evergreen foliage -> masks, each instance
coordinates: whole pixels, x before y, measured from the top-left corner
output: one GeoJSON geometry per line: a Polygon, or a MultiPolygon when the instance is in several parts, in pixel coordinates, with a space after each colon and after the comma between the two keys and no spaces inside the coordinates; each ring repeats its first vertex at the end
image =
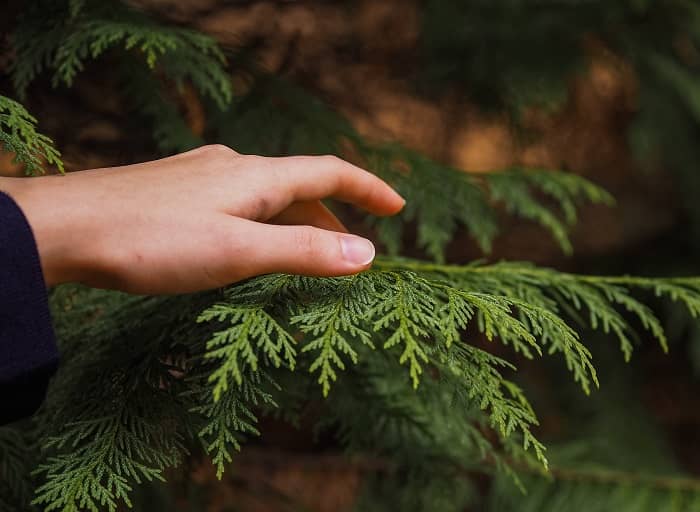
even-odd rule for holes
{"type": "Polygon", "coordinates": [[[176,298],[118,298],[107,292],[64,290],[53,299],[58,308],[74,302],[76,293],[90,296],[79,300],[101,311],[99,320],[75,329],[74,321],[93,310],[72,313],[77,317],[61,330],[66,364],[54,383],[46,408],[36,419],[44,454],[36,474],[44,483],[38,488],[35,503],[51,510],[114,510],[119,498],[129,503],[130,488],[144,480],[162,479],[164,469],[177,466],[194,439],[199,438],[221,475],[245,436],[257,435],[257,412],[284,407],[293,389],[310,378],[335,411],[319,421],[320,429],[340,424],[349,445],[361,452],[376,442],[391,454],[391,442],[383,446],[381,429],[399,429],[393,450],[403,449],[417,437],[427,450],[436,449],[434,429],[439,407],[450,435],[442,434],[446,458],[468,455],[476,466],[477,461],[514,473],[523,464],[533,464],[523,450],[531,450],[534,459],[546,465],[545,448],[532,431],[539,421],[522,388],[509,378],[516,364],[480,348],[478,336],[502,343],[527,359],[560,353],[574,380],[587,392],[599,383],[589,352],[565,318],[587,318],[583,323],[618,335],[624,351],[631,350],[628,322],[620,315],[619,308],[638,314],[641,324],[663,340],[655,315],[628,293],[631,287],[647,288],[680,302],[696,315],[700,301],[700,283],[696,278],[652,279],[568,275],[523,264],[449,266],[411,260],[389,259],[378,262],[378,269],[354,277],[317,279],[280,275],[263,276],[228,289],[192,323],[199,309],[216,299],[216,293],[176,298]],[[381,431],[366,433],[353,424],[371,420],[349,412],[358,401],[374,404],[368,413],[381,431]],[[279,385],[280,371],[295,373],[297,385],[279,385]],[[479,425],[488,425],[500,438],[496,445],[481,433],[479,425]],[[365,391],[350,399],[359,383],[365,391]],[[456,409],[466,416],[455,422],[456,409]],[[138,320],[150,317],[150,328],[138,320]],[[78,395],[79,403],[63,402],[78,395]],[[87,396],[84,391],[86,382],[91,382],[87,396]]]}
{"type": "Polygon", "coordinates": [[[489,253],[498,231],[497,213],[493,205],[501,205],[511,214],[537,223],[550,232],[563,251],[569,255],[572,249],[567,233],[576,221],[576,206],[585,202],[592,203],[612,204],[613,200],[605,191],[579,176],[533,169],[508,169],[483,175],[477,175],[443,166],[402,148],[372,152],[372,160],[378,173],[394,183],[407,200],[407,207],[401,214],[401,224],[395,219],[382,219],[378,221],[379,234],[393,256],[399,253],[403,224],[415,221],[418,245],[432,258],[442,262],[446,246],[460,228],[467,228],[483,252],[489,253]],[[407,174],[399,170],[404,166],[410,170],[407,174]],[[434,201],[439,196],[442,201],[434,201]]]}
{"type": "Polygon", "coordinates": [[[24,166],[25,172],[30,175],[41,173],[44,165],[55,165],[59,170],[63,171],[63,165],[59,153],[55,148],[50,138],[36,131],[37,120],[20,104],[10,98],[0,95],[0,149],[15,155],[14,161],[24,166]]]}
{"type": "Polygon", "coordinates": [[[29,476],[32,469],[27,463],[32,459],[28,456],[30,451],[28,448],[30,440],[18,430],[3,427],[0,431],[0,510],[18,510],[31,501],[33,490],[29,476]]]}
{"type": "Polygon", "coordinates": [[[422,56],[422,84],[430,94],[458,85],[482,107],[510,112],[517,122],[524,109],[533,105],[553,109],[567,99],[567,77],[586,70],[596,47],[603,48],[604,57],[615,59],[621,69],[635,74],[634,119],[627,135],[641,167],[652,169],[661,164],[676,173],[694,229],[700,216],[695,199],[700,186],[695,167],[700,156],[696,142],[699,124],[698,111],[699,92],[697,46],[700,41],[700,7],[695,0],[625,0],[617,2],[602,0],[550,0],[539,2],[524,0],[502,1],[445,2],[429,0],[424,9],[421,52],[422,56]]]}
{"type": "MultiPolygon", "coordinates": [[[[161,23],[117,0],[102,1],[49,0],[30,2],[21,14],[12,36],[15,55],[10,74],[20,100],[25,98],[29,87],[41,74],[48,74],[54,87],[71,86],[77,74],[83,70],[89,61],[108,55],[115,60],[116,66],[123,73],[122,86],[127,100],[139,115],[152,123],[154,136],[162,152],[183,151],[200,145],[202,141],[192,134],[179,113],[177,102],[166,86],[171,85],[180,90],[187,84],[191,84],[203,96],[222,109],[232,101],[232,90],[223,52],[212,38],[196,31],[161,23]]],[[[40,149],[55,160],[57,156],[47,152],[43,138],[40,149]]],[[[38,162],[33,162],[33,171],[39,168],[38,162]]],[[[17,152],[16,147],[7,145],[9,150],[17,152]]],[[[12,129],[17,130],[19,125],[14,121],[12,129]]]]}
{"type": "MultiPolygon", "coordinates": [[[[185,460],[209,457],[221,479],[246,439],[260,435],[259,417],[276,414],[293,424],[306,404],[316,405],[315,430],[332,435],[349,453],[378,459],[358,510],[457,510],[480,501],[472,481],[475,473],[491,475],[494,482],[488,498],[491,510],[689,510],[700,505],[700,486],[661,455],[647,465],[625,464],[605,446],[588,451],[590,440],[613,432],[620,454],[663,452],[652,429],[628,447],[630,417],[640,432],[645,423],[638,412],[603,403],[598,421],[578,439],[549,444],[540,439],[537,396],[521,369],[534,367],[557,377],[550,385],[578,404],[582,392],[598,403],[613,372],[599,366],[597,339],[614,340],[628,361],[644,330],[667,351],[669,344],[662,320],[643,299],[676,302],[692,319],[700,315],[700,279],[575,275],[519,262],[444,264],[445,248],[460,230],[467,230],[485,253],[497,235],[499,211],[534,221],[550,232],[565,253],[573,250],[568,236],[581,203],[613,203],[608,193],[585,179],[568,173],[516,168],[476,176],[447,166],[400,145],[365,141],[342,116],[297,86],[253,68],[243,70],[250,82],[246,93],[234,96],[229,82],[238,54],[222,51],[211,38],[185,28],[164,24],[115,1],[39,1],[25,7],[12,38],[16,56],[11,72],[16,94],[22,99],[41,73],[50,77],[53,86],[71,86],[92,59],[112,59],[129,105],[153,124],[154,144],[163,152],[182,151],[208,140],[226,143],[242,151],[272,155],[292,153],[346,153],[395,185],[409,201],[401,216],[374,224],[390,255],[378,259],[373,270],[346,278],[312,278],[284,275],[266,275],[220,290],[178,297],[137,297],[67,285],[53,291],[51,299],[63,360],[42,410],[24,424],[0,428],[0,510],[113,511],[132,504],[140,486],[165,478],[185,460]],[[191,133],[171,92],[191,83],[209,106],[210,125],[204,138],[191,133]],[[416,229],[417,244],[432,260],[402,259],[407,229],[416,229]]],[[[459,24],[467,15],[493,21],[481,28],[512,56],[523,49],[523,34],[540,43],[554,34],[564,55],[579,51],[576,33],[562,29],[561,17],[589,31],[601,11],[630,29],[630,54],[647,30],[631,23],[643,12],[655,12],[667,23],[670,12],[695,14],[693,3],[679,0],[677,11],[656,2],[625,2],[612,9],[599,2],[547,2],[557,8],[546,12],[521,2],[454,4],[427,2],[425,49],[434,58],[432,76],[476,80],[474,91],[485,92],[477,63],[490,65],[482,80],[505,79],[493,89],[508,103],[515,89],[531,98],[540,98],[509,80],[554,84],[573,62],[563,57],[553,76],[526,59],[502,75],[503,60],[458,59],[484,35],[469,24],[438,36],[429,26],[459,24]],[[515,33],[509,20],[537,15],[515,33]]],[[[0,143],[34,174],[45,164],[62,165],[49,139],[35,132],[36,120],[19,104],[0,95],[0,143]]],[[[694,81],[665,56],[654,67],[693,108],[694,81]]]]}
{"type": "Polygon", "coordinates": [[[187,79],[201,92],[223,106],[231,100],[230,81],[223,68],[224,58],[220,49],[211,38],[195,31],[161,24],[117,1],[68,1],[32,2],[25,11],[12,37],[16,52],[15,63],[11,71],[15,87],[21,96],[25,95],[28,87],[42,72],[49,71],[54,86],[61,84],[68,86],[72,84],[77,73],[83,70],[87,59],[96,59],[114,47],[121,47],[128,56],[133,51],[144,59],[149,68],[154,69],[157,62],[161,65],[160,71],[180,85],[187,79]]]}
{"type": "MultiPolygon", "coordinates": [[[[700,489],[697,480],[684,475],[668,449],[658,426],[644,409],[641,403],[629,398],[635,396],[635,389],[638,385],[629,368],[608,364],[600,368],[602,380],[606,381],[608,392],[591,398],[591,408],[578,418],[584,420],[573,439],[551,445],[549,453],[553,463],[548,474],[544,475],[527,470],[521,474],[528,491],[527,499],[523,500],[522,493],[504,478],[497,478],[489,498],[487,510],[556,510],[570,507],[575,510],[613,510],[650,512],[656,510],[697,510],[700,489]],[[622,400],[627,402],[624,408],[618,407],[622,400]]],[[[562,397],[563,401],[573,399],[567,390],[562,397]]]]}

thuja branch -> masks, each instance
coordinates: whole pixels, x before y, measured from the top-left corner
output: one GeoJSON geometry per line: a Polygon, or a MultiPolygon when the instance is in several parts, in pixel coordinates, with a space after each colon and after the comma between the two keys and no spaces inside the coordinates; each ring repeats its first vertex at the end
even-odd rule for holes
{"type": "Polygon", "coordinates": [[[55,149],[52,139],[36,131],[37,120],[19,103],[0,94],[0,151],[6,151],[14,154],[14,161],[23,166],[26,174],[30,175],[43,174],[45,165],[52,165],[62,172],[63,166],[59,152],[55,149]]]}
{"type": "Polygon", "coordinates": [[[655,297],[665,297],[682,304],[693,318],[700,316],[700,277],[655,278],[628,276],[595,276],[564,273],[523,263],[504,262],[490,265],[476,264],[463,266],[439,264],[405,259],[380,259],[374,264],[377,269],[403,269],[427,275],[434,279],[445,280],[463,289],[476,289],[522,300],[565,315],[582,325],[616,335],[626,359],[630,358],[634,346],[630,337],[631,328],[618,310],[626,311],[638,319],[643,328],[649,331],[667,351],[667,340],[660,322],[651,309],[633,296],[632,291],[636,289],[650,291],[655,297]]]}
{"type": "Polygon", "coordinates": [[[648,288],[653,288],[663,283],[694,287],[700,287],[700,277],[668,277],[652,278],[626,275],[618,276],[606,276],[577,274],[555,271],[551,269],[538,267],[526,262],[512,262],[492,264],[488,265],[479,263],[468,265],[462,265],[442,264],[405,258],[389,258],[379,256],[374,263],[374,268],[381,270],[387,269],[403,269],[418,272],[428,272],[448,275],[493,274],[501,274],[505,272],[516,272],[523,276],[529,276],[547,280],[572,281],[583,282],[594,284],[616,284],[648,288]]]}

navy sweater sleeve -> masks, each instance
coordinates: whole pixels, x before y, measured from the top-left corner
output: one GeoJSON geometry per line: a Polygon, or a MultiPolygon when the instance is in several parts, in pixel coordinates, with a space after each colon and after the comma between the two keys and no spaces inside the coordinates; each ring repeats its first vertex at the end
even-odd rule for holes
{"type": "Polygon", "coordinates": [[[26,218],[12,198],[0,191],[0,424],[5,424],[30,415],[36,411],[44,399],[49,380],[54,373],[58,363],[58,353],[49,310],[47,293],[34,236],[26,218]]]}

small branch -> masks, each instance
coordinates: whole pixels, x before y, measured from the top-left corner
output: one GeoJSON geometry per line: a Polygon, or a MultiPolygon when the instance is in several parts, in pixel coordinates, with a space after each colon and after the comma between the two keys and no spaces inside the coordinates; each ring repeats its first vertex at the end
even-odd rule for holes
{"type": "Polygon", "coordinates": [[[380,256],[374,261],[374,268],[381,270],[409,270],[417,272],[430,272],[451,275],[502,273],[510,272],[528,276],[541,277],[545,280],[551,279],[553,275],[559,280],[572,280],[594,284],[615,284],[645,287],[653,287],[661,280],[671,284],[700,286],[700,277],[674,277],[670,278],[662,277],[649,278],[625,275],[619,276],[608,276],[575,274],[556,271],[545,268],[528,267],[510,268],[500,268],[496,265],[481,265],[483,266],[442,264],[425,261],[400,258],[392,258],[380,256]]]}

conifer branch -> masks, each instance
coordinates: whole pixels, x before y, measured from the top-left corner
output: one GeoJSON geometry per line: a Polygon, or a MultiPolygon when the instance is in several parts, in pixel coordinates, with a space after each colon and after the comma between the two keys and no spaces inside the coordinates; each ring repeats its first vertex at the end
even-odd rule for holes
{"type": "MultiPolygon", "coordinates": [[[[245,435],[256,436],[261,435],[256,427],[257,417],[253,409],[263,405],[278,407],[271,395],[262,389],[261,374],[250,370],[236,386],[231,386],[223,390],[215,398],[207,385],[198,385],[194,390],[186,392],[186,396],[192,396],[194,405],[189,411],[202,416],[202,425],[197,434],[204,445],[205,450],[212,458],[212,463],[216,468],[216,477],[221,479],[227,464],[232,462],[232,451],[240,451],[241,441],[245,435]]],[[[205,381],[207,376],[202,376],[205,381]]]]}
{"type": "Polygon", "coordinates": [[[370,331],[357,324],[357,319],[365,317],[376,303],[376,290],[372,281],[362,274],[333,284],[337,286],[324,286],[316,288],[313,299],[317,306],[308,314],[303,306],[299,308],[299,312],[290,319],[291,325],[296,326],[305,334],[312,338],[301,349],[301,353],[318,352],[318,356],[309,368],[310,373],[320,369],[318,383],[322,385],[323,395],[327,396],[332,382],[338,378],[334,367],[341,371],[346,369],[342,355],[349,357],[353,365],[358,363],[358,354],[351,344],[355,340],[374,349],[370,331]]]}
{"type": "MultiPolygon", "coordinates": [[[[665,280],[629,277],[576,276],[520,264],[451,266],[411,260],[379,258],[373,271],[346,278],[310,278],[280,275],[264,276],[227,289],[223,300],[204,310],[197,328],[203,338],[193,349],[192,359],[182,367],[193,377],[179,383],[160,371],[160,377],[185,388],[184,394],[194,431],[212,457],[220,475],[245,436],[257,435],[255,407],[276,407],[259,377],[268,371],[323,371],[323,364],[330,365],[337,378],[319,379],[321,390],[339,404],[347,399],[329,394],[331,383],[343,389],[374,366],[383,390],[390,375],[401,386],[400,368],[408,367],[408,382],[421,382],[417,393],[426,393],[426,403],[437,404],[451,396],[471,420],[491,427],[498,437],[501,448],[478,435],[466,444],[477,458],[496,457],[501,450],[529,449],[541,464],[546,464],[545,447],[532,431],[538,420],[525,394],[507,375],[515,366],[470,343],[476,331],[531,358],[547,353],[561,353],[575,380],[586,390],[598,382],[590,354],[564,317],[563,302],[589,311],[587,323],[629,330],[622,316],[612,314],[617,306],[647,318],[651,311],[629,295],[629,287],[639,287],[685,303],[693,315],[698,313],[700,289],[696,279],[677,278],[665,280]],[[445,397],[436,401],[431,392],[445,397]]],[[[125,388],[105,386],[107,397],[89,406],[45,442],[49,454],[38,474],[46,480],[37,497],[39,504],[63,510],[76,510],[127,500],[134,481],[159,477],[163,468],[176,464],[182,449],[181,434],[169,429],[170,419],[183,413],[144,409],[158,390],[145,384],[154,380],[132,372],[133,383],[125,388]],[[107,456],[120,461],[123,472],[104,462],[107,456]],[[105,413],[98,411],[105,404],[124,404],[105,413]],[[155,435],[166,445],[153,447],[155,435]],[[100,475],[113,475],[106,481],[96,477],[100,475]],[[124,393],[132,385],[135,395],[124,393]],[[90,490],[82,484],[92,481],[90,490]],[[128,453],[119,449],[130,445],[128,453]]],[[[375,391],[363,402],[377,405],[376,419],[384,413],[418,429],[414,432],[435,430],[435,410],[415,408],[417,404],[393,405],[375,391]],[[434,419],[421,424],[421,414],[434,419]]],[[[192,300],[151,299],[131,301],[132,306],[179,318],[193,307],[192,300]]],[[[116,331],[107,325],[92,333],[78,330],[80,340],[89,335],[95,347],[109,347],[116,331]]],[[[127,312],[107,313],[123,333],[127,312]]],[[[132,321],[126,332],[138,339],[140,325],[132,321]]],[[[77,351],[75,364],[86,365],[85,355],[77,351]]],[[[337,419],[347,422],[347,411],[338,410],[337,419]]],[[[345,432],[352,436],[360,435],[359,425],[345,432]]],[[[157,339],[170,340],[169,334],[157,332],[157,339]]],[[[658,325],[649,320],[646,325],[652,332],[658,325]]],[[[109,359],[109,352],[96,354],[100,358],[109,359]]],[[[503,471],[513,471],[503,462],[503,471]]]]}
{"type": "Polygon", "coordinates": [[[223,109],[232,100],[232,91],[223,53],[211,37],[186,28],[162,24],[116,0],[103,1],[87,0],[78,2],[62,0],[38,1],[31,3],[21,17],[12,37],[12,41],[16,54],[11,73],[15,87],[20,97],[24,96],[29,85],[44,71],[49,71],[54,86],[62,85],[71,86],[77,74],[83,70],[88,60],[94,60],[113,49],[120,49],[123,56],[138,54],[149,68],[154,69],[158,64],[160,71],[177,85],[190,81],[202,95],[211,99],[223,109]]]}
{"type": "Polygon", "coordinates": [[[35,461],[29,442],[29,436],[18,428],[12,427],[1,427],[0,432],[0,512],[10,512],[15,510],[26,509],[29,505],[32,496],[33,488],[30,476],[32,465],[35,461]]]}
{"type": "Polygon", "coordinates": [[[229,387],[229,375],[240,386],[243,380],[243,374],[249,370],[257,371],[260,359],[267,365],[279,368],[283,363],[293,370],[296,363],[295,339],[278,322],[268,311],[273,305],[273,301],[287,290],[291,276],[273,275],[261,279],[257,290],[249,284],[242,286],[240,296],[231,295],[231,302],[216,304],[204,311],[196,321],[201,322],[215,321],[228,323],[231,327],[215,333],[207,343],[206,359],[221,360],[221,365],[209,375],[209,381],[215,383],[213,393],[216,402],[229,387]]]}
{"type": "Polygon", "coordinates": [[[63,173],[63,164],[60,157],[60,153],[55,148],[50,138],[36,131],[37,119],[30,114],[21,104],[0,94],[0,150],[9,152],[14,154],[14,161],[24,166],[24,170],[27,175],[43,174],[45,165],[55,165],[59,171],[63,173]]]}
{"type": "MultiPolygon", "coordinates": [[[[44,443],[44,449],[49,454],[44,462],[39,465],[35,473],[46,480],[37,489],[33,504],[42,506],[44,510],[59,510],[67,512],[108,510],[116,511],[119,500],[131,505],[129,496],[135,483],[156,480],[164,481],[163,471],[178,464],[187,451],[183,443],[183,436],[175,420],[178,415],[172,410],[176,406],[168,395],[162,394],[159,400],[154,400],[150,393],[139,392],[139,387],[148,385],[144,380],[128,382],[124,376],[113,375],[117,379],[111,383],[118,388],[110,395],[113,401],[87,400],[77,416],[70,420],[44,443]]],[[[94,382],[93,386],[102,386],[101,393],[109,389],[109,381],[94,382]]]]}
{"type": "MultiPolygon", "coordinates": [[[[562,501],[574,509],[588,508],[593,503],[605,503],[610,509],[634,512],[652,512],[658,510],[695,510],[700,504],[700,481],[689,477],[644,473],[611,469],[603,467],[577,467],[553,466],[546,475],[522,473],[532,473],[531,469],[520,467],[528,493],[528,505],[542,512],[553,512],[560,509],[562,501]]],[[[497,484],[496,489],[500,496],[500,506],[497,510],[517,511],[524,496],[517,490],[509,490],[510,486],[507,482],[497,484]]]]}
{"type": "Polygon", "coordinates": [[[650,332],[659,342],[664,351],[668,350],[666,337],[660,322],[652,310],[631,295],[632,288],[647,291],[660,298],[665,297],[684,306],[694,319],[700,314],[700,279],[695,277],[653,278],[626,276],[591,276],[562,273],[524,263],[505,262],[492,265],[473,264],[465,266],[447,265],[401,259],[378,260],[376,268],[398,268],[427,273],[436,277],[448,278],[463,287],[484,289],[546,308],[557,314],[566,313],[573,309],[573,317],[591,328],[616,335],[626,360],[630,358],[634,346],[630,337],[631,328],[615,307],[618,306],[637,317],[642,327],[650,332]],[[584,321],[577,313],[588,313],[588,319],[584,321]]]}

